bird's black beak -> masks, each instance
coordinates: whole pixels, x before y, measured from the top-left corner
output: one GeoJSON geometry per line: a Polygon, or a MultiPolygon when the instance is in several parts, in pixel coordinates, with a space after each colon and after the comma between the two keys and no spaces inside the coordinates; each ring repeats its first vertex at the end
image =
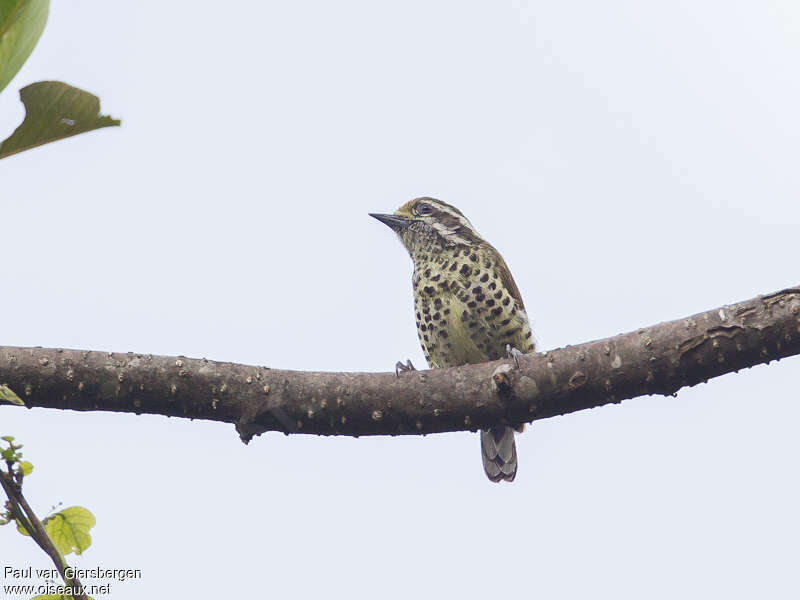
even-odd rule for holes
{"type": "Polygon", "coordinates": [[[406,218],[388,214],[383,214],[369,213],[369,215],[385,224],[397,232],[400,232],[410,224],[411,220],[406,218]]]}

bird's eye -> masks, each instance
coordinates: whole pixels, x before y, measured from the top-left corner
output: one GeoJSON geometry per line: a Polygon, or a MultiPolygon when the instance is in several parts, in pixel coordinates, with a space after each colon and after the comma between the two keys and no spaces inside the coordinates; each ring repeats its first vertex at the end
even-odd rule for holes
{"type": "Polygon", "coordinates": [[[414,210],[415,213],[420,216],[430,215],[434,211],[431,205],[427,203],[422,202],[415,205],[414,210]]]}

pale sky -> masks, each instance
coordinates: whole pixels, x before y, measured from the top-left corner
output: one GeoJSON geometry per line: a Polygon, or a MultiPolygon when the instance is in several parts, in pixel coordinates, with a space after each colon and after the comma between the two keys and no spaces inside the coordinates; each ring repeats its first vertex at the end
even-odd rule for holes
{"type": "MultiPolygon", "coordinates": [[[[2,344],[181,355],[302,370],[389,371],[400,358],[424,365],[412,315],[411,260],[389,230],[366,214],[392,211],[413,196],[432,195],[457,206],[509,262],[543,349],[605,337],[799,284],[800,6],[796,2],[676,1],[446,2],[150,3],[75,0],[54,3],[47,29],[29,61],[0,97],[0,137],[6,137],[23,118],[16,90],[37,80],[58,79],[100,95],[103,110],[124,124],[0,160],[3,259],[2,344]]],[[[42,516],[57,502],[89,507],[97,517],[92,546],[74,566],[142,569],[141,580],[112,583],[112,598],[492,598],[797,598],[800,518],[797,357],[682,390],[676,398],[650,397],[537,422],[518,438],[519,474],[513,485],[492,485],[483,475],[476,433],[397,438],[330,438],[266,434],[243,446],[232,425],[158,417],[0,407],[0,434],[16,435],[36,468],[24,491],[42,516]]],[[[0,527],[0,565],[51,567],[35,543],[0,527]]]]}

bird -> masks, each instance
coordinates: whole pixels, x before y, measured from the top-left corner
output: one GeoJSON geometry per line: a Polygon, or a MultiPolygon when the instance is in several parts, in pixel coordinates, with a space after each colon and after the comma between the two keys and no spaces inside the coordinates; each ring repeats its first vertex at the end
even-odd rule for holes
{"type": "MultiPolygon", "coordinates": [[[[519,355],[535,352],[535,342],[520,292],[504,259],[494,247],[482,238],[461,211],[448,203],[429,197],[420,197],[406,202],[392,214],[368,213],[395,231],[408,252],[414,265],[412,281],[416,326],[424,354],[430,368],[443,368],[490,361],[510,356],[516,360],[519,355]]],[[[514,435],[515,429],[505,424],[480,431],[480,442],[484,471],[491,482],[514,481],[518,464],[514,435]]],[[[409,360],[405,365],[398,363],[398,370],[414,370],[409,360]]]]}

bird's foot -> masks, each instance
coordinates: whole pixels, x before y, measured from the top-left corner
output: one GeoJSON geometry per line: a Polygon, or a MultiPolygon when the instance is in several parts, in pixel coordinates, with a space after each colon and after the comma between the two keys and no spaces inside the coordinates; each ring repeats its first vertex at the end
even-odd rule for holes
{"type": "Polygon", "coordinates": [[[519,360],[518,362],[519,357],[524,356],[522,352],[515,347],[507,343],[506,348],[507,358],[513,358],[517,369],[519,369],[519,360]]]}
{"type": "Polygon", "coordinates": [[[401,372],[417,371],[409,358],[404,365],[401,361],[397,361],[395,368],[396,377],[399,377],[400,373],[401,372]]]}

